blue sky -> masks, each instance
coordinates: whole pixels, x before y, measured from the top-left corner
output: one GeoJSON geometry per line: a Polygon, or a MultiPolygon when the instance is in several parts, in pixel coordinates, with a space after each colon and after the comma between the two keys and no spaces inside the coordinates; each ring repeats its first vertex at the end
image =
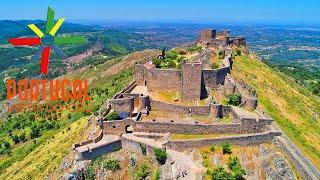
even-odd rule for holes
{"type": "Polygon", "coordinates": [[[160,0],[156,1],[148,0],[118,0],[114,1],[108,0],[0,0],[0,19],[44,19],[46,15],[46,10],[47,6],[51,6],[55,10],[58,17],[65,17],[70,20],[124,20],[147,21],[181,21],[181,20],[197,22],[242,21],[240,22],[253,21],[257,22],[262,21],[270,21],[279,22],[283,21],[294,22],[313,22],[320,23],[320,0],[226,0],[160,0]]]}

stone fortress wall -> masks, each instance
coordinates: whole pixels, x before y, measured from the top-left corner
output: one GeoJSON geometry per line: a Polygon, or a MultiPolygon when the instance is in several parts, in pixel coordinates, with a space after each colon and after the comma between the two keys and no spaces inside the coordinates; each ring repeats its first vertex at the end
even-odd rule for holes
{"type": "MultiPolygon", "coordinates": [[[[202,63],[200,62],[192,62],[190,63],[182,63],[182,76],[181,93],[182,95],[181,100],[184,101],[196,101],[200,99],[201,97],[201,87],[206,85],[202,85],[202,63]]],[[[171,79],[168,80],[171,81],[171,79]]]]}
{"type": "Polygon", "coordinates": [[[268,127],[272,122],[274,120],[263,117],[257,119],[245,117],[243,117],[240,115],[234,115],[239,117],[239,123],[219,124],[212,124],[208,125],[204,124],[194,124],[180,123],[176,123],[174,119],[169,122],[157,122],[157,120],[150,122],[139,121],[135,121],[129,118],[127,119],[115,121],[103,121],[103,127],[104,127],[103,131],[108,134],[112,134],[119,135],[125,133],[129,126],[135,132],[161,133],[168,133],[166,132],[181,134],[208,134],[212,133],[225,134],[235,134],[256,133],[260,133],[268,130],[268,127]]]}
{"type": "MultiPolygon", "coordinates": [[[[182,70],[164,70],[144,67],[144,64],[136,64],[134,70],[135,80],[114,96],[106,105],[106,109],[104,113],[96,119],[99,123],[99,127],[94,138],[75,144],[74,148],[78,153],[80,159],[84,160],[93,159],[102,154],[108,153],[112,151],[116,148],[122,148],[141,153],[141,145],[145,146],[147,154],[154,158],[154,148],[171,149],[179,151],[221,143],[227,141],[237,145],[244,146],[263,143],[272,141],[276,137],[281,135],[281,131],[273,127],[273,120],[267,115],[256,109],[257,103],[256,93],[252,89],[242,82],[237,82],[230,74],[232,67],[232,58],[230,50],[223,61],[223,68],[215,69],[198,68],[202,64],[182,64],[182,70]],[[258,114],[258,117],[253,117],[240,114],[231,106],[224,106],[220,104],[215,104],[212,102],[205,106],[187,106],[172,104],[154,100],[146,94],[130,93],[138,85],[146,85],[149,91],[178,91],[182,92],[182,98],[189,100],[201,97],[201,86],[205,86],[211,89],[221,88],[225,94],[240,93],[243,97],[241,107],[245,107],[254,111],[258,114]],[[233,117],[234,123],[216,124],[207,125],[196,122],[192,123],[176,123],[180,120],[171,119],[167,122],[159,121],[156,119],[151,122],[147,121],[140,121],[143,115],[147,115],[149,110],[154,110],[166,112],[172,112],[184,115],[188,115],[190,111],[195,115],[208,116],[208,118],[220,118],[228,115],[233,117]],[[171,140],[170,137],[165,139],[160,145],[158,141],[152,141],[149,139],[165,136],[160,134],[171,134],[169,133],[186,134],[232,134],[232,135],[215,138],[188,140],[171,140]],[[127,119],[112,121],[105,121],[107,114],[112,110],[123,112],[127,112],[131,115],[127,119]],[[105,136],[110,134],[117,135],[120,137],[111,141],[105,141],[105,136]],[[133,131],[147,133],[138,136],[130,133],[133,131]],[[139,112],[133,113],[135,109],[139,112]],[[187,93],[191,93],[190,97],[187,93]]],[[[304,179],[317,179],[314,177],[319,177],[319,173],[306,158],[301,155],[293,144],[289,144],[278,138],[277,142],[279,145],[292,161],[304,179]]],[[[198,43],[201,43],[209,47],[232,46],[246,46],[244,38],[234,37],[229,37],[228,31],[218,33],[214,30],[204,30],[198,39],[198,43]]]]}
{"type": "Polygon", "coordinates": [[[157,69],[155,68],[148,71],[147,70],[147,75],[145,80],[146,82],[146,87],[147,85],[149,91],[172,91],[179,92],[181,89],[181,85],[182,79],[181,74],[181,70],[169,69],[157,69]]]}

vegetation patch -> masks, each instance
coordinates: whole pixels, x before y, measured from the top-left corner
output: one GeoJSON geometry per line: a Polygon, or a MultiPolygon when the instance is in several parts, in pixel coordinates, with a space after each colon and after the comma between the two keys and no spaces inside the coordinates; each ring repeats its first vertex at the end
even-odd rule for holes
{"type": "Polygon", "coordinates": [[[230,105],[237,106],[241,104],[241,94],[231,94],[227,96],[227,104],[230,105]]]}
{"type": "Polygon", "coordinates": [[[320,144],[316,143],[320,135],[320,123],[319,125],[320,117],[319,113],[320,111],[320,98],[309,91],[306,87],[302,86],[292,78],[278,71],[274,70],[259,60],[251,59],[250,57],[242,55],[243,56],[237,56],[234,65],[232,75],[237,79],[249,83],[250,86],[254,87],[258,95],[258,101],[264,111],[274,119],[276,123],[284,132],[302,151],[319,169],[320,167],[320,144]]]}
{"type": "Polygon", "coordinates": [[[167,158],[167,154],[165,150],[159,148],[155,148],[154,151],[157,161],[162,165],[165,164],[167,158]]]}

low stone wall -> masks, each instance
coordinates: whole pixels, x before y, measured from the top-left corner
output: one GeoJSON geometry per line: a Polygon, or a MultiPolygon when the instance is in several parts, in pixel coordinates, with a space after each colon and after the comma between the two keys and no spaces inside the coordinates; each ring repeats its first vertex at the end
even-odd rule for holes
{"type": "Polygon", "coordinates": [[[77,143],[74,145],[74,149],[76,148],[90,144],[94,142],[97,142],[101,140],[103,136],[103,132],[102,129],[99,128],[97,131],[98,131],[98,136],[93,138],[94,139],[88,139],[90,140],[83,141],[79,143],[77,143]]]}
{"type": "Polygon", "coordinates": [[[165,145],[166,147],[174,150],[181,151],[193,148],[199,148],[205,146],[209,146],[213,144],[220,144],[223,142],[227,141],[231,143],[236,145],[245,146],[259,144],[271,141],[275,136],[279,136],[282,134],[279,132],[269,132],[265,133],[262,133],[245,135],[237,136],[224,137],[212,139],[202,139],[190,140],[168,141],[165,145]]]}
{"type": "Polygon", "coordinates": [[[122,144],[121,140],[114,140],[116,141],[112,141],[106,144],[103,144],[99,146],[97,146],[93,149],[89,149],[89,147],[87,150],[78,152],[79,158],[79,159],[84,160],[91,160],[96,158],[100,156],[101,155],[109,153],[115,150],[115,149],[122,148],[122,144]]]}
{"type": "Polygon", "coordinates": [[[268,125],[273,121],[263,121],[252,119],[241,119],[240,123],[224,124],[215,124],[211,125],[197,124],[190,124],[182,123],[170,122],[146,122],[134,121],[131,119],[124,119],[126,120],[110,121],[104,121],[104,132],[110,134],[120,135],[125,132],[126,127],[131,126],[134,132],[162,133],[166,133],[171,132],[169,133],[186,134],[211,134],[215,133],[228,134],[232,133],[233,134],[260,133],[267,129],[267,125],[268,125]]]}
{"type": "Polygon", "coordinates": [[[105,134],[121,135],[121,134],[125,133],[125,131],[126,127],[131,126],[135,127],[136,122],[131,119],[126,119],[122,120],[108,121],[103,121],[104,131],[105,134]]]}
{"type": "Polygon", "coordinates": [[[297,147],[296,147],[288,140],[282,137],[277,137],[276,140],[277,145],[278,145],[287,156],[293,164],[297,170],[303,178],[304,179],[312,180],[316,180],[320,178],[320,171],[316,169],[312,163],[299,151],[297,147]]]}
{"type": "Polygon", "coordinates": [[[97,143],[99,141],[103,138],[103,130],[101,129],[99,129],[99,133],[98,136],[93,139],[93,143],[97,143]]]}
{"type": "Polygon", "coordinates": [[[162,146],[155,144],[149,143],[144,140],[142,140],[142,138],[131,136],[133,135],[127,134],[125,134],[121,136],[122,144],[122,148],[126,150],[131,151],[138,153],[142,155],[146,155],[149,156],[154,157],[154,150],[155,148],[159,148],[164,149],[162,146]],[[146,154],[143,154],[142,149],[144,146],[146,149],[146,154]]]}
{"type": "Polygon", "coordinates": [[[194,115],[210,116],[210,107],[209,105],[205,106],[185,106],[177,105],[159,101],[156,101],[150,98],[151,102],[151,110],[167,112],[171,112],[176,113],[183,115],[189,115],[189,109],[191,109],[191,114],[194,115]]]}

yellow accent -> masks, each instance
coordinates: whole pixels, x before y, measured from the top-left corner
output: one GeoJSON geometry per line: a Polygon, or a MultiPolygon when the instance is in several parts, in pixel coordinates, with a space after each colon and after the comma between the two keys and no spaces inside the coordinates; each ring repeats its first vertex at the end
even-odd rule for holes
{"type": "Polygon", "coordinates": [[[60,18],[51,30],[49,34],[52,36],[54,36],[58,30],[61,26],[65,19],[66,18],[60,18]]]}
{"type": "Polygon", "coordinates": [[[28,26],[38,37],[42,38],[44,35],[40,29],[36,26],[34,25],[36,24],[29,24],[28,26]]]}

